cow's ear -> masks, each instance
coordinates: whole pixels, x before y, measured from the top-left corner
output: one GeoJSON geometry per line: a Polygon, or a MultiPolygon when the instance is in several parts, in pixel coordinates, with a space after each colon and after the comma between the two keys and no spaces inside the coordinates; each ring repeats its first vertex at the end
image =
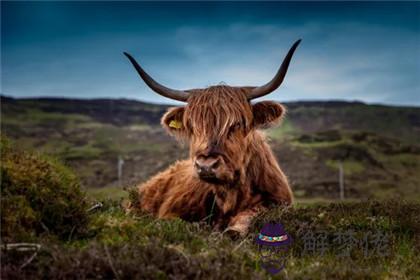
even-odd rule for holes
{"type": "Polygon", "coordinates": [[[273,125],[280,123],[286,111],[285,107],[279,103],[272,101],[263,101],[252,105],[253,117],[253,123],[254,127],[259,128],[267,128],[273,125]]]}
{"type": "Polygon", "coordinates": [[[186,130],[183,124],[183,121],[184,107],[172,107],[174,108],[169,108],[162,118],[161,121],[162,126],[171,134],[175,136],[180,137],[184,136],[186,130]]]}

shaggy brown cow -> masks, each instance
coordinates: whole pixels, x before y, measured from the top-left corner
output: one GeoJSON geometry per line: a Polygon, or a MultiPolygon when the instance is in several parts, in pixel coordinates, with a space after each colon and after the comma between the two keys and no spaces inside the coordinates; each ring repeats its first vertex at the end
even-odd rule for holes
{"type": "Polygon", "coordinates": [[[292,193],[287,181],[263,135],[258,129],[278,123],[285,113],[285,108],[277,102],[265,101],[251,104],[249,100],[269,94],[280,86],[286,74],[291,58],[300,41],[299,39],[290,49],[275,77],[268,83],[260,87],[233,87],[222,85],[184,91],[170,89],[154,81],[129,54],[125,53],[145,83],[157,93],[166,97],[188,103],[183,107],[171,108],[163,117],[161,123],[166,130],[180,140],[187,140],[190,144],[190,159],[177,162],[166,170],[156,175],[145,183],[139,186],[140,208],[161,218],[180,217],[188,221],[209,220],[216,228],[243,235],[247,233],[252,218],[266,209],[271,203],[290,205],[293,199],[292,193]]]}

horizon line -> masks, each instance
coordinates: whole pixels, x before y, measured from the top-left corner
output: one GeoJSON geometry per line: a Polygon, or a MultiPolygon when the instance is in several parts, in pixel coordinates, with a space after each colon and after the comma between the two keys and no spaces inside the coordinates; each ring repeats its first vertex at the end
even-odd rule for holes
{"type": "MultiPolygon", "coordinates": [[[[127,97],[80,97],[58,96],[47,96],[49,95],[41,96],[19,96],[19,97],[3,94],[5,93],[0,93],[0,98],[8,98],[18,100],[53,99],[79,100],[82,101],[107,100],[123,100],[130,101],[139,102],[152,105],[165,106],[180,106],[187,103],[180,102],[172,103],[162,103],[147,101],[146,100],[127,97]]],[[[360,100],[330,99],[299,99],[293,100],[283,101],[273,100],[283,104],[298,103],[320,103],[324,102],[333,103],[335,102],[340,103],[359,104],[371,106],[379,106],[396,107],[413,108],[420,109],[420,105],[416,105],[410,104],[411,105],[399,104],[384,103],[372,102],[368,102],[360,100]]]]}

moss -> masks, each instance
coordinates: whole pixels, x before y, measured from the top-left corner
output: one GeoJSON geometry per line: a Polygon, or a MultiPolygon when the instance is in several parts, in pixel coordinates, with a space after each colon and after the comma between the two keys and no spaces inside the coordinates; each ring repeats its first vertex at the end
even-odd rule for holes
{"type": "Polygon", "coordinates": [[[1,143],[1,156],[2,160],[1,171],[1,231],[2,239],[7,242],[16,241],[27,241],[40,234],[49,233],[62,238],[67,238],[80,232],[85,228],[88,220],[86,211],[87,207],[87,202],[84,194],[75,175],[68,169],[55,160],[43,156],[21,151],[14,149],[6,139],[2,138],[1,143]]]}

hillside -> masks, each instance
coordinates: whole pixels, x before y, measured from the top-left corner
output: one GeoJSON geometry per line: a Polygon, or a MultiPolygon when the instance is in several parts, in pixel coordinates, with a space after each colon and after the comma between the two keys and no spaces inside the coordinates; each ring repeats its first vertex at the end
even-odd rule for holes
{"type": "MultiPolygon", "coordinates": [[[[333,129],[358,130],[373,132],[385,136],[393,137],[408,142],[415,143],[420,137],[420,108],[414,107],[399,107],[379,105],[369,105],[359,102],[348,102],[336,101],[324,102],[315,101],[311,102],[294,102],[284,103],[288,110],[287,126],[289,130],[308,133],[333,129]]],[[[159,125],[160,118],[165,111],[170,106],[160,105],[125,99],[88,99],[84,100],[78,99],[52,98],[16,99],[8,97],[1,96],[2,108],[2,115],[5,119],[7,126],[7,119],[12,119],[19,114],[42,113],[54,113],[68,115],[81,115],[86,116],[97,122],[121,126],[145,124],[152,126],[159,125]]]]}
{"type": "MultiPolygon", "coordinates": [[[[418,187],[420,183],[420,152],[417,139],[420,139],[420,108],[396,107],[377,105],[368,105],[358,102],[334,102],[294,102],[285,104],[288,109],[287,118],[281,126],[267,131],[273,149],[282,167],[289,177],[297,197],[306,198],[322,197],[330,200],[338,196],[338,163],[343,162],[345,174],[346,198],[364,198],[368,197],[383,198],[396,196],[419,200],[418,187]]],[[[123,171],[123,185],[132,185],[145,180],[154,173],[166,167],[177,159],[187,157],[187,148],[181,146],[164,133],[158,122],[168,106],[151,104],[129,100],[112,100],[108,99],[86,100],[44,98],[38,99],[16,99],[1,96],[2,122],[2,133],[13,139],[20,148],[40,151],[59,158],[72,167],[81,178],[84,186],[99,196],[120,195],[117,178],[117,161],[119,156],[125,160],[123,171]]]]}

